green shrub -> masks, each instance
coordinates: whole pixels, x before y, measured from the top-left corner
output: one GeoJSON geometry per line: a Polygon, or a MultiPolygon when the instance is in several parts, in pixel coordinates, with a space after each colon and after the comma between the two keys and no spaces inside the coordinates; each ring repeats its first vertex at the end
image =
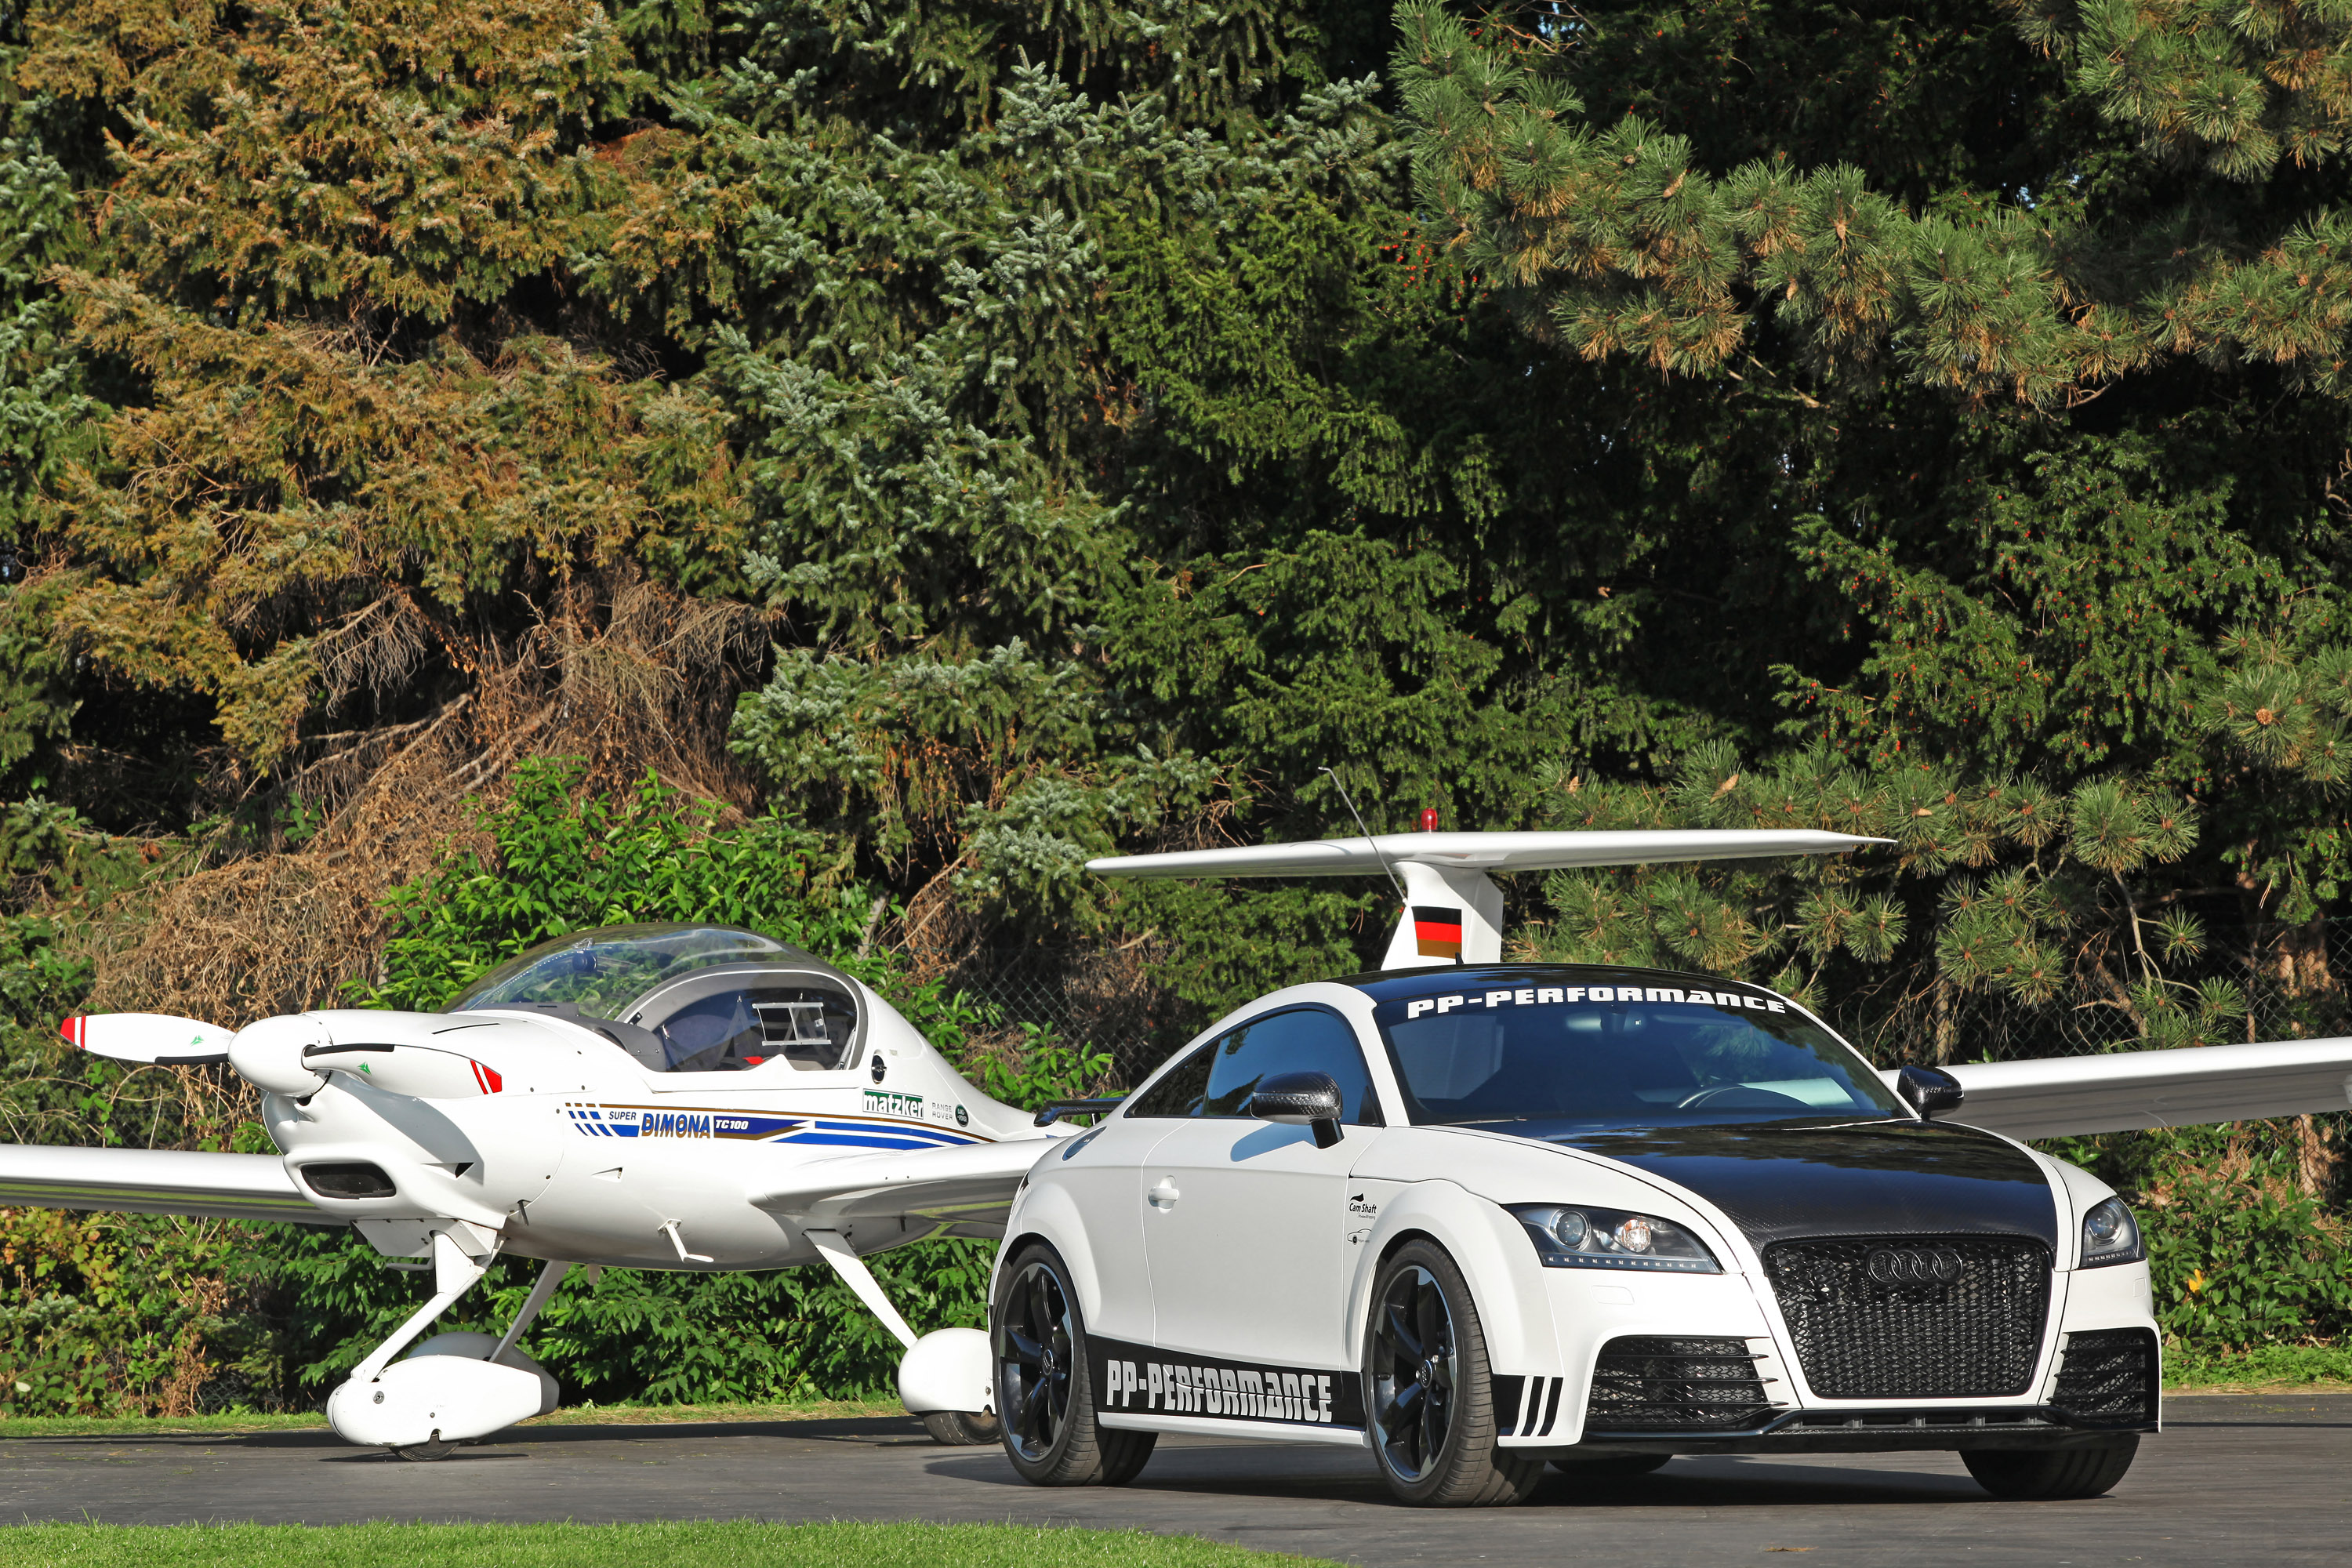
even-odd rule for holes
{"type": "Polygon", "coordinates": [[[2240,1350],[2268,1345],[2315,1345],[2352,1336],[2352,1271],[2347,1271],[2346,1225],[2328,1205],[2329,1193],[2305,1189],[2332,1184],[2331,1162],[2311,1156],[2327,1150],[2336,1117],[2306,1125],[2292,1121],[2159,1130],[2054,1142],[2052,1152],[2094,1170],[2132,1201],[2147,1239],[2157,1316],[2168,1341],[2210,1351],[2240,1350]]]}

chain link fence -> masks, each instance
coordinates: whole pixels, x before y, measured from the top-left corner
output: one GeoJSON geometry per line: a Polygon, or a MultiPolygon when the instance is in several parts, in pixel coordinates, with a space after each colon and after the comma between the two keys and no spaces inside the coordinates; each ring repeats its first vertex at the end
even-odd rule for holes
{"type": "MultiPolygon", "coordinates": [[[[1962,1062],[2095,1054],[2147,1047],[2140,1020],[2121,997],[2086,994],[2079,984],[2058,1001],[2037,1006],[1990,991],[1963,992],[1929,986],[1896,999],[1867,992],[1829,997],[1828,1018],[1879,1064],[1962,1062]]],[[[2198,1010],[2195,984],[2220,979],[2236,987],[2243,1008],[2219,1017],[2195,1042],[2208,1044],[2307,1038],[2352,1033],[2352,999],[2339,977],[2352,973],[2352,924],[2328,921],[2288,933],[2255,953],[2210,963],[2174,990],[2192,1013],[2198,1010]]]]}
{"type": "Polygon", "coordinates": [[[979,1054],[1009,1053],[1025,1047],[1033,1032],[1049,1032],[1062,1042],[1108,1051],[1112,1058],[1111,1078],[1116,1084],[1131,1084],[1153,1068],[1188,1035],[1189,1011],[1149,980],[1146,965],[1156,954],[1140,948],[1046,942],[984,949],[971,954],[947,973],[947,984],[993,1011],[998,1022],[971,1043],[979,1054]]]}

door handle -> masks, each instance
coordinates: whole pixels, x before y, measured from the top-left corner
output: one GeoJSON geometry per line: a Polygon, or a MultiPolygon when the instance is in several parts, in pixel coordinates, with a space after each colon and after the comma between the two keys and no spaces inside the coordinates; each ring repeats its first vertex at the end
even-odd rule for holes
{"type": "Polygon", "coordinates": [[[1164,1176],[1147,1194],[1148,1202],[1156,1208],[1164,1209],[1172,1208],[1181,1196],[1181,1191],[1172,1184],[1172,1178],[1164,1176]]]}

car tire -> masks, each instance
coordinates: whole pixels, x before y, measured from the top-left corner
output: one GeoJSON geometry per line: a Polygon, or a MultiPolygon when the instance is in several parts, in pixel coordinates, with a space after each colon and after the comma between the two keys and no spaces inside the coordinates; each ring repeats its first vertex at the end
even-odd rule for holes
{"type": "Polygon", "coordinates": [[[2096,1446],[2040,1450],[1964,1450],[1960,1457],[1972,1477],[1987,1490],[2003,1500],[2062,1500],[2088,1499],[2104,1495],[2121,1480],[2137,1456],[2137,1435],[2125,1435],[2096,1446]]]}
{"type": "Polygon", "coordinates": [[[1001,1425],[992,1412],[928,1412],[919,1416],[924,1427],[934,1441],[944,1446],[976,1446],[996,1443],[1001,1437],[1001,1425]]]}
{"type": "Polygon", "coordinates": [[[1371,1447],[1384,1482],[1398,1500],[1415,1506],[1471,1507],[1515,1504],[1531,1494],[1546,1466],[1543,1458],[1499,1448],[1490,1371],[1479,1320],[1465,1279],[1447,1252],[1429,1241],[1406,1243],[1383,1263],[1376,1277],[1366,1330],[1362,1380],[1371,1447]]]}
{"type": "Polygon", "coordinates": [[[1121,1485],[1134,1479],[1147,1463],[1157,1439],[1154,1433],[1104,1429],[1097,1423],[1086,1352],[1082,1310],[1065,1263],[1051,1247],[1034,1242],[1022,1249],[1003,1272],[991,1315],[991,1343],[996,1364],[998,1417],[1003,1447],[1016,1471],[1031,1484],[1048,1486],[1121,1485]]]}
{"type": "Polygon", "coordinates": [[[1553,1469],[1580,1481],[1604,1482],[1633,1479],[1659,1469],[1672,1458],[1672,1454],[1619,1456],[1590,1459],[1557,1459],[1550,1461],[1553,1469]]]}

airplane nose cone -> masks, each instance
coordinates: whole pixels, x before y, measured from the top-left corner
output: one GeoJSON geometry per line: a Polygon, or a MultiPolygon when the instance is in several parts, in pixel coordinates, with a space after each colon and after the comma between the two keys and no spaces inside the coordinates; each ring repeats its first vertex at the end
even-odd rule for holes
{"type": "Polygon", "coordinates": [[[322,1024],[307,1015],[273,1017],[258,1021],[238,1032],[229,1047],[230,1066],[260,1089],[300,1100],[324,1086],[325,1077],[302,1064],[304,1048],[329,1041],[322,1024]]]}

